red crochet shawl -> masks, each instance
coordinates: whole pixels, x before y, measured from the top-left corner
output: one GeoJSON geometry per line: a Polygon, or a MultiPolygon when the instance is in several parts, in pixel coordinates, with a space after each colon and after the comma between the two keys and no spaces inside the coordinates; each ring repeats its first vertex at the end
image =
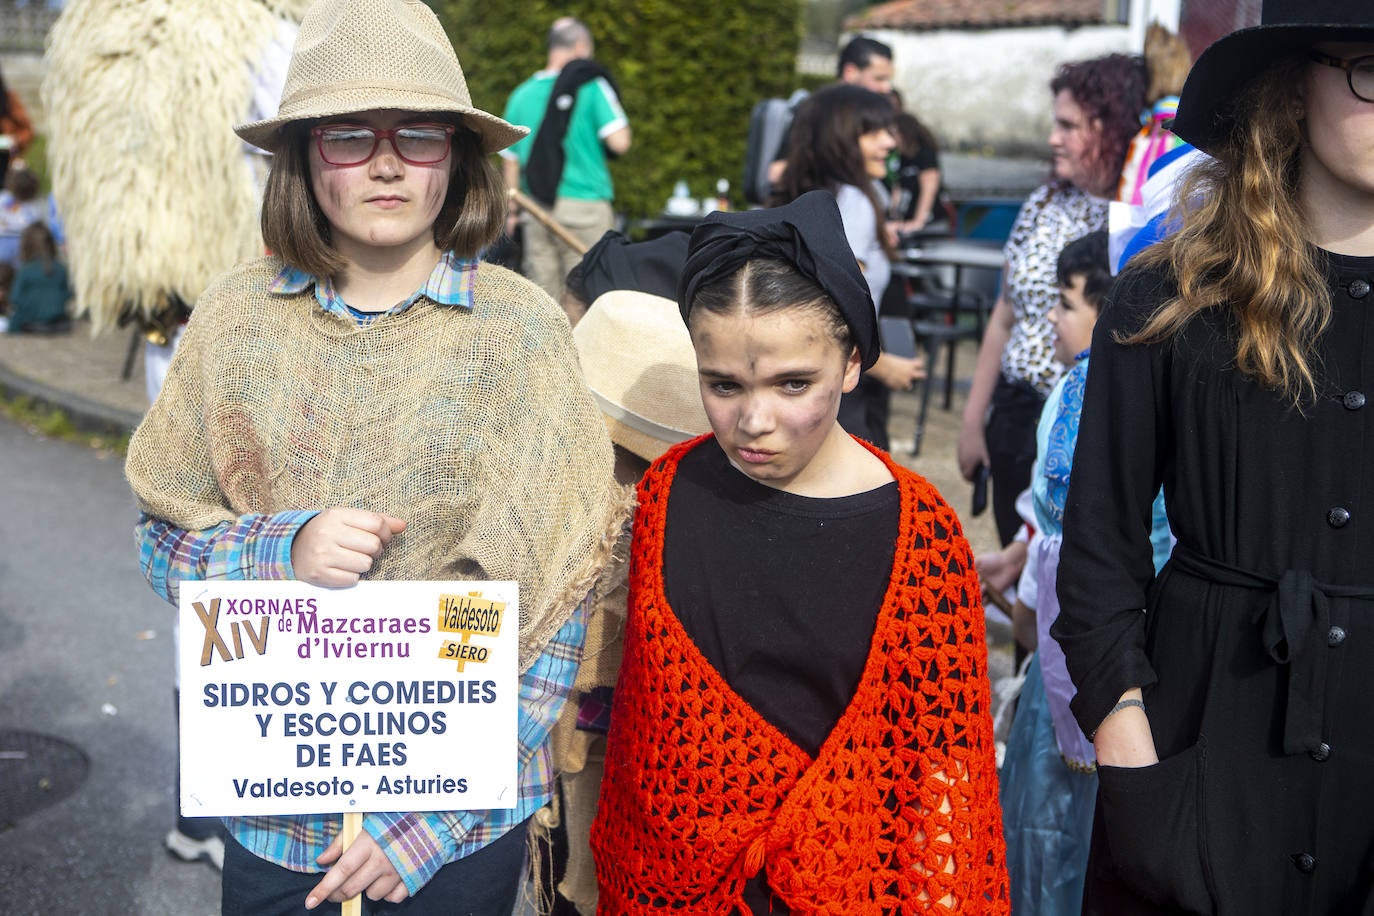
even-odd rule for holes
{"type": "MultiPolygon", "coordinates": [[[[928,482],[876,450],[900,485],[900,533],[890,579],[859,688],[814,760],[740,698],[696,648],[665,599],[662,559],[668,497],[680,457],[709,436],[675,447],[654,464],[640,485],[632,551],[624,665],[616,691],[599,808],[592,832],[601,914],[635,913],[666,909],[695,914],[725,914],[744,906],[741,891],[747,880],[765,869],[769,887],[796,912],[841,914],[912,913],[1004,914],[1009,912],[1005,850],[998,802],[983,615],[978,580],[955,513],[928,482]]],[[[825,646],[817,646],[817,663],[824,664],[825,646]]]]}

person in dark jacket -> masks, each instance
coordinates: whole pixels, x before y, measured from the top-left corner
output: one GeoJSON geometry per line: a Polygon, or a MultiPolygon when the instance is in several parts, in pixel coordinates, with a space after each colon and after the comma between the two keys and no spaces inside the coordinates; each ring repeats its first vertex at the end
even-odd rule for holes
{"type": "Polygon", "coordinates": [[[1374,543],[1374,423],[1374,298],[1374,10],[1339,0],[1265,0],[1261,26],[1226,35],[1199,57],[1182,92],[1175,132],[1213,158],[1185,179],[1178,199],[1189,202],[1178,233],[1141,254],[1118,280],[1097,326],[1066,513],[1058,590],[1062,610],[1052,632],[1063,648],[1077,692],[1072,711],[1096,747],[1100,788],[1084,904],[1084,913],[1354,914],[1374,911],[1374,543]],[[1161,482],[1177,547],[1156,578],[1148,539],[1152,502],[1161,482]]]}

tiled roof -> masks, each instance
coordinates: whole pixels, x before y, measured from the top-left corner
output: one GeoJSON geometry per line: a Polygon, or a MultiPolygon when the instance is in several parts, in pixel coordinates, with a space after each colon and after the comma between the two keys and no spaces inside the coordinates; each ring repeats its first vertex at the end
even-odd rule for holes
{"type": "Polygon", "coordinates": [[[846,20],[844,26],[846,30],[885,28],[899,29],[980,28],[1038,25],[1076,25],[1102,23],[1104,19],[1104,0],[890,0],[846,20]]]}

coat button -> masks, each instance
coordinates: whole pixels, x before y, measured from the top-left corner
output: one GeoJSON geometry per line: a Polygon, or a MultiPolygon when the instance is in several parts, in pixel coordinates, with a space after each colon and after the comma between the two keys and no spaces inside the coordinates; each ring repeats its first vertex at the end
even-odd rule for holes
{"type": "Polygon", "coordinates": [[[1333,528],[1342,528],[1348,523],[1351,517],[1350,511],[1342,507],[1334,507],[1328,511],[1327,516],[1328,524],[1333,528]]]}
{"type": "Polygon", "coordinates": [[[1371,287],[1369,283],[1362,279],[1356,279],[1349,284],[1348,290],[1351,297],[1357,299],[1363,299],[1370,291],[1371,287]]]}
{"type": "Polygon", "coordinates": [[[1354,411],[1363,407],[1366,402],[1366,397],[1361,392],[1352,390],[1344,394],[1342,398],[1343,405],[1346,409],[1354,411]]]}
{"type": "Polygon", "coordinates": [[[1325,742],[1321,742],[1310,750],[1309,754],[1312,759],[1318,762],[1324,762],[1331,756],[1331,748],[1329,744],[1325,742]]]}
{"type": "Polygon", "coordinates": [[[1345,641],[1347,634],[1345,630],[1339,626],[1333,626],[1328,630],[1327,639],[1328,647],[1338,647],[1345,641]]]}
{"type": "Polygon", "coordinates": [[[1316,865],[1316,861],[1315,857],[1308,853],[1301,853],[1292,856],[1291,858],[1294,864],[1299,871],[1305,874],[1309,874],[1313,872],[1316,865]]]}

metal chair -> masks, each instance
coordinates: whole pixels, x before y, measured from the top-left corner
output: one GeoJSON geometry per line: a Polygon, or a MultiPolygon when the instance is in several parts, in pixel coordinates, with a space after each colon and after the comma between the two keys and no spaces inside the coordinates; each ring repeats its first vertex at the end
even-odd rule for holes
{"type": "Polygon", "coordinates": [[[908,260],[893,264],[893,281],[904,284],[907,315],[917,339],[924,348],[928,374],[923,384],[912,454],[919,454],[933,386],[935,361],[942,346],[946,349],[943,404],[945,410],[951,409],[958,344],[964,340],[981,340],[991,302],[995,301],[1000,278],[1001,259],[1000,248],[954,240],[928,240],[920,248],[908,251],[908,260]]]}

